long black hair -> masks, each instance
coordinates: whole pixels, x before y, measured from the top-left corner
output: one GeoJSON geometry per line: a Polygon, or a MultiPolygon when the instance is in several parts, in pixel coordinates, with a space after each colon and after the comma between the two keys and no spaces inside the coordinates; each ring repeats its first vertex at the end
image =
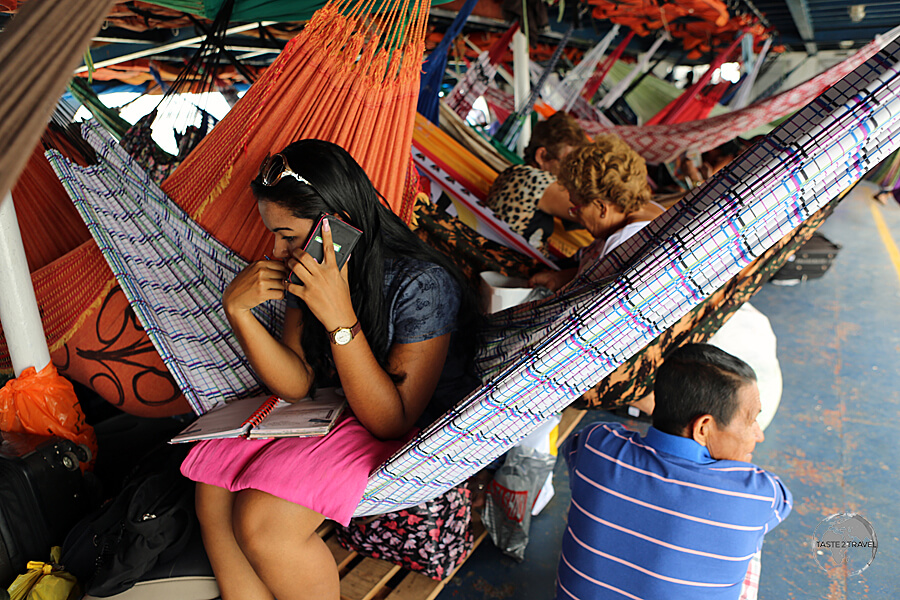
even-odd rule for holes
{"type": "MultiPolygon", "coordinates": [[[[461,302],[457,320],[457,334],[469,360],[474,356],[477,332],[480,318],[475,294],[462,274],[449,258],[424,243],[383,203],[365,172],[349,153],[339,146],[323,140],[308,139],[294,142],[281,151],[291,169],[307,180],[309,185],[289,176],[282,177],[274,186],[264,186],[259,176],[251,184],[251,190],[258,201],[271,202],[286,209],[297,218],[315,220],[323,213],[335,214],[363,232],[348,264],[351,301],[376,359],[397,383],[402,380],[404,373],[391,373],[388,367],[388,310],[384,296],[384,264],[386,259],[413,258],[437,264],[453,276],[460,288],[461,302]]],[[[317,379],[329,371],[330,342],[324,327],[303,303],[303,329],[301,344],[317,379]]]]}

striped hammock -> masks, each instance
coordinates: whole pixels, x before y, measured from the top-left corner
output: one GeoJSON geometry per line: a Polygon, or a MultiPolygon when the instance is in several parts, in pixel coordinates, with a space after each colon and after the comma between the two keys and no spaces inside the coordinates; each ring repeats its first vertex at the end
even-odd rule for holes
{"type": "MultiPolygon", "coordinates": [[[[414,505],[436,496],[476,472],[583,393],[840,192],[846,189],[899,145],[900,45],[896,41],[867,61],[590,270],[553,301],[502,312],[493,323],[491,342],[479,358],[487,383],[420,434],[372,474],[356,515],[376,514],[414,505]]],[[[86,135],[97,148],[101,164],[88,168],[77,167],[51,151],[48,157],[74,199],[164,360],[200,413],[213,399],[246,394],[255,381],[221,315],[220,291],[243,263],[205,234],[166,198],[98,126],[87,126],[86,135]]],[[[277,328],[279,309],[273,306],[261,317],[277,328]]]]}

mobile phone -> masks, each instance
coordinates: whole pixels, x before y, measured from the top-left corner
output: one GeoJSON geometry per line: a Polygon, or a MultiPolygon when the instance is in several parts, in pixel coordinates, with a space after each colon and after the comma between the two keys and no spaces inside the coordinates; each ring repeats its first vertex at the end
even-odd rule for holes
{"type": "MultiPolygon", "coordinates": [[[[362,231],[332,215],[321,215],[303,246],[304,251],[321,263],[324,259],[324,247],[322,233],[323,220],[328,219],[331,229],[333,245],[338,269],[341,269],[349,258],[352,251],[362,234],[362,231]]],[[[290,283],[301,284],[299,278],[292,272],[290,276],[290,283]]]]}

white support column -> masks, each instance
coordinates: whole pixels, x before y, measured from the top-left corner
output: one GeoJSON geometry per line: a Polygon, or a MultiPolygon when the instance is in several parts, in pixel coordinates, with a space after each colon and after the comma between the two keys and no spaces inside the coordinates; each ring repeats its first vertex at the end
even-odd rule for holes
{"type": "Polygon", "coordinates": [[[0,198],[0,318],[15,374],[19,376],[23,370],[31,365],[39,371],[49,364],[50,356],[29,271],[11,194],[8,191],[5,197],[0,198]]]}
{"type": "MultiPolygon", "coordinates": [[[[519,30],[513,36],[514,80],[514,104],[517,109],[526,101],[530,94],[531,90],[529,52],[527,36],[519,30]]],[[[531,121],[529,117],[523,125],[520,135],[517,141],[517,149],[519,156],[523,156],[531,135],[531,121]]]]}

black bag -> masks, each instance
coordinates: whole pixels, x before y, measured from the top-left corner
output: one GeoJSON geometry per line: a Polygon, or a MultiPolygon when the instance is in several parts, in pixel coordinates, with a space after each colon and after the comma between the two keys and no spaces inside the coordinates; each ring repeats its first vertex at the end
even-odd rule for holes
{"type": "Polygon", "coordinates": [[[173,559],[184,549],[196,524],[193,497],[194,484],[180,474],[179,467],[187,449],[167,447],[150,454],[127,480],[121,492],[75,526],[66,538],[63,548],[62,561],[68,571],[76,575],[89,595],[101,597],[111,596],[131,588],[137,580],[159,563],[173,559]]]}
{"type": "Polygon", "coordinates": [[[60,544],[71,526],[97,505],[94,501],[96,483],[81,472],[81,465],[90,459],[88,450],[66,439],[21,433],[2,432],[0,442],[0,588],[6,589],[19,573],[25,573],[27,561],[48,561],[51,546],[60,544]]]}
{"type": "Polygon", "coordinates": [[[803,281],[822,277],[832,264],[842,246],[835,243],[816,231],[795,253],[781,269],[773,275],[772,279],[776,282],[783,281],[803,281]]]}

